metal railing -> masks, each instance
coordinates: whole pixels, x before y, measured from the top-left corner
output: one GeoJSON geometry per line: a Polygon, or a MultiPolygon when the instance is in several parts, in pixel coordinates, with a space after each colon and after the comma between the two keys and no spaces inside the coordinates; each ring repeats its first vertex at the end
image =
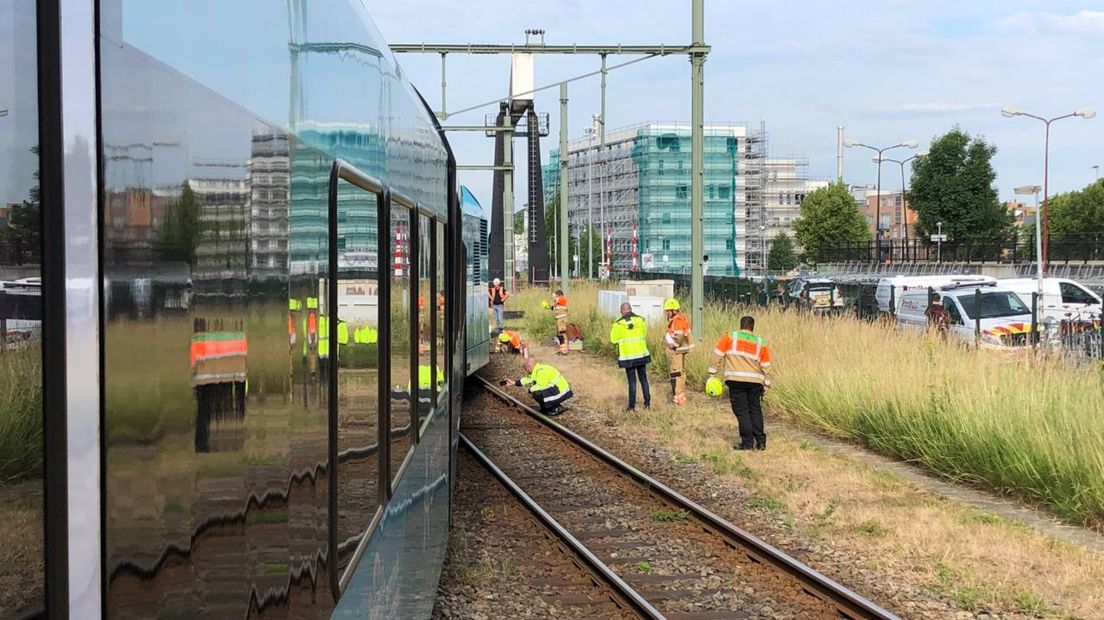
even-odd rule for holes
{"type": "MultiPolygon", "coordinates": [[[[917,239],[907,241],[890,239],[883,239],[880,249],[875,242],[845,242],[830,244],[820,249],[817,256],[818,263],[839,263],[851,261],[902,263],[1031,263],[1037,258],[1034,241],[1013,241],[1005,242],[982,240],[949,241],[939,244],[917,239]]],[[[1075,263],[1104,262],[1104,234],[1065,234],[1050,236],[1048,247],[1048,263],[1075,263]]]]}

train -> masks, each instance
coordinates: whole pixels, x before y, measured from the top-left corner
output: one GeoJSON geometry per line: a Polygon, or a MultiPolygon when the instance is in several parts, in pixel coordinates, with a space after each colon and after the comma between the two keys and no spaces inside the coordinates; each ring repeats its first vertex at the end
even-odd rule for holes
{"type": "Polygon", "coordinates": [[[145,618],[422,618],[430,616],[447,548],[464,381],[487,363],[487,216],[472,192],[458,184],[456,161],[443,128],[398,64],[361,0],[188,1],[40,0],[18,21],[38,93],[35,111],[12,116],[37,136],[42,209],[43,551],[39,588],[0,617],[145,618]]]}

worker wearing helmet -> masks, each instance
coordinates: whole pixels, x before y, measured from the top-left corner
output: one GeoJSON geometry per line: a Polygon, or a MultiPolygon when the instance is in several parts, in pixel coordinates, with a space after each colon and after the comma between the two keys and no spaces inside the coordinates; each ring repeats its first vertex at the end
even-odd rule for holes
{"type": "Polygon", "coordinates": [[[765,449],[766,442],[761,405],[761,398],[770,385],[768,373],[771,365],[771,352],[762,338],[754,334],[755,320],[750,316],[743,316],[740,321],[740,329],[726,334],[716,343],[711,364],[708,370],[711,386],[716,386],[715,376],[719,370],[723,372],[723,379],[728,388],[731,408],[738,421],[741,443],[733,447],[738,450],[765,449]]]}
{"type": "Polygon", "coordinates": [[[567,381],[559,371],[550,365],[536,362],[531,358],[527,358],[523,364],[528,375],[518,379],[504,378],[499,381],[500,386],[509,386],[528,387],[530,394],[537,403],[541,413],[548,415],[558,415],[564,411],[563,403],[574,395],[567,381]]]}
{"type": "Polygon", "coordinates": [[[521,339],[520,334],[512,330],[503,330],[498,337],[498,345],[497,350],[501,353],[507,353],[522,354],[526,359],[528,350],[527,343],[521,339]]]}
{"type": "Polygon", "coordinates": [[[669,376],[672,392],[672,402],[679,406],[686,404],[685,383],[685,357],[692,347],[691,338],[691,327],[689,319],[680,310],[680,305],[677,299],[671,298],[665,301],[663,307],[668,321],[665,342],[667,353],[669,376]]]}
{"type": "Polygon", "coordinates": [[[556,354],[563,355],[568,355],[567,329],[568,323],[568,301],[562,290],[556,289],[553,302],[550,305],[550,309],[553,311],[556,323],[557,339],[559,348],[556,354]]]}

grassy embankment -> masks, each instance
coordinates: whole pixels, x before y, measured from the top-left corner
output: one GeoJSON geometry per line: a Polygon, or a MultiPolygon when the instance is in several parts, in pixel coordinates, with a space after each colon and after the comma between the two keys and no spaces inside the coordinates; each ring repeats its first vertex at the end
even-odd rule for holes
{"type": "MultiPolygon", "coordinates": [[[[879,452],[920,463],[940,475],[1041,502],[1075,522],[1100,527],[1104,522],[1104,377],[1097,371],[1056,362],[973,351],[919,334],[896,332],[893,328],[844,318],[826,318],[755,308],[759,331],[775,352],[774,383],[765,403],[772,413],[834,436],[856,440],[879,452]]],[[[615,354],[607,339],[610,320],[597,314],[595,285],[584,283],[571,285],[571,320],[582,328],[589,350],[608,357],[615,354]]],[[[742,309],[723,304],[706,307],[704,331],[706,338],[687,358],[688,386],[700,393],[714,341],[723,331],[735,328],[742,309]]],[[[538,307],[546,292],[527,289],[514,296],[513,308],[527,312],[522,328],[531,334],[554,334],[552,314],[538,307]]],[[[655,362],[653,372],[664,373],[666,361],[660,343],[664,326],[655,325],[648,335],[655,362]]]]}
{"type": "Polygon", "coordinates": [[[0,357],[0,488],[7,483],[41,475],[42,459],[42,407],[40,350],[36,340],[21,348],[5,351],[0,357]]]}

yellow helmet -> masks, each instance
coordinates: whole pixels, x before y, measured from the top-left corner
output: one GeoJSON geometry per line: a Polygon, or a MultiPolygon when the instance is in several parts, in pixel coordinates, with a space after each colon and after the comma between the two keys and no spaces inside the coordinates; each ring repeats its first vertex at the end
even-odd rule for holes
{"type": "Polygon", "coordinates": [[[711,377],[706,381],[705,388],[706,394],[712,397],[716,397],[721,395],[723,390],[723,385],[721,381],[715,377],[711,377]]]}
{"type": "Polygon", "coordinates": [[[677,299],[671,298],[665,301],[663,305],[664,311],[669,311],[673,310],[676,311],[680,309],[680,305],[677,299]]]}
{"type": "Polygon", "coordinates": [[[506,343],[510,342],[511,338],[510,334],[504,331],[499,334],[498,339],[500,343],[506,343]]]}

